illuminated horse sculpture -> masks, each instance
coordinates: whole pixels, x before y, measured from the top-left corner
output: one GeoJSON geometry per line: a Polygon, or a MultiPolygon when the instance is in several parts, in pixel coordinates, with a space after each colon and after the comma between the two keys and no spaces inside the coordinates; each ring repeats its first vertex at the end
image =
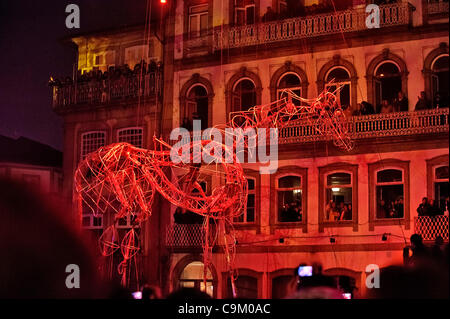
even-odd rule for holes
{"type": "MultiPolygon", "coordinates": [[[[204,136],[201,140],[188,141],[187,146],[191,150],[189,159],[175,163],[171,157],[172,147],[164,141],[154,138],[154,150],[149,150],[135,147],[126,143],[118,143],[103,147],[88,155],[79,165],[75,175],[75,189],[78,195],[80,213],[88,209],[95,217],[112,212],[115,222],[107,228],[99,239],[103,256],[110,256],[120,248],[124,260],[119,264],[119,272],[122,276],[122,284],[127,285],[127,269],[140,248],[135,226],[144,221],[151,215],[154,197],[157,192],[174,205],[188,211],[204,216],[204,229],[203,252],[206,279],[206,271],[211,259],[212,248],[221,231],[228,269],[230,273],[233,295],[236,296],[234,267],[235,243],[232,221],[246,210],[247,198],[247,182],[242,168],[236,156],[236,144],[230,147],[204,136]],[[198,182],[207,176],[221,175],[223,184],[216,187],[207,195],[198,182]],[[133,227],[120,242],[115,224],[122,218],[130,218],[133,222],[133,227]],[[194,148],[206,151],[214,158],[210,165],[192,163],[202,163],[198,157],[203,152],[193,152],[194,148]],[[219,224],[210,232],[210,221],[219,224]],[[231,163],[223,159],[232,157],[231,163]],[[211,147],[219,151],[210,152],[211,147]]],[[[235,143],[242,141],[249,142],[244,139],[245,130],[253,128],[272,128],[279,129],[297,123],[307,123],[313,126],[318,134],[331,135],[335,145],[349,151],[354,145],[349,135],[347,121],[334,93],[325,91],[316,100],[307,100],[297,96],[291,90],[286,90],[282,93],[288,97],[264,106],[256,106],[246,111],[232,113],[229,124],[219,129],[225,134],[230,134],[225,128],[233,128],[235,143]],[[299,101],[298,105],[293,104],[293,100],[299,101]]]]}

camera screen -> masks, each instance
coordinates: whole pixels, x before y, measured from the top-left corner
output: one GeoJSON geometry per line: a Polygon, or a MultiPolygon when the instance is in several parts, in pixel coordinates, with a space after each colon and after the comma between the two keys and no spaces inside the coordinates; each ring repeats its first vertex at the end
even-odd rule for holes
{"type": "Polygon", "coordinates": [[[345,299],[352,299],[352,294],[350,293],[343,293],[344,300],[345,299]]]}
{"type": "Polygon", "coordinates": [[[134,299],[142,299],[142,292],[140,291],[136,291],[138,292],[133,292],[132,295],[134,299]]]}
{"type": "Polygon", "coordinates": [[[301,266],[299,267],[298,268],[298,275],[301,277],[308,277],[312,276],[312,266],[301,266]]]}

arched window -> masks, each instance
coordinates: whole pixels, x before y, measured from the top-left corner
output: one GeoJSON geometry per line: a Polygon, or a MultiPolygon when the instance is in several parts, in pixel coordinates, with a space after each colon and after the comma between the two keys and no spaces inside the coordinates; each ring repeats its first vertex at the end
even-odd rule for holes
{"type": "MultiPolygon", "coordinates": [[[[292,91],[295,95],[302,96],[302,90],[300,77],[296,74],[291,72],[292,73],[287,73],[281,77],[278,83],[277,88],[277,98],[278,100],[282,98],[287,97],[286,94],[283,94],[283,90],[288,89],[292,91]]],[[[294,104],[299,106],[302,103],[294,98],[292,101],[294,104]]]]}
{"type": "Polygon", "coordinates": [[[183,127],[189,130],[193,130],[193,120],[201,120],[201,130],[208,128],[208,103],[209,103],[207,91],[204,86],[200,85],[193,85],[189,90],[187,94],[186,103],[184,108],[182,111],[182,127],[183,127]]]}
{"type": "Polygon", "coordinates": [[[352,220],[352,202],[353,198],[352,189],[352,175],[345,172],[337,172],[326,175],[326,195],[325,214],[324,219],[327,221],[347,221],[352,220]]]}
{"type": "Polygon", "coordinates": [[[210,269],[207,269],[206,282],[206,288],[204,282],[204,264],[199,261],[194,261],[185,266],[179,277],[178,284],[178,288],[184,288],[182,287],[191,288],[195,288],[205,292],[213,298],[213,291],[216,287],[213,287],[213,277],[210,269]]]}
{"type": "Polygon", "coordinates": [[[443,166],[438,166],[434,168],[433,180],[434,198],[442,210],[445,210],[446,200],[449,196],[449,168],[448,164],[443,166]]]}
{"type": "Polygon", "coordinates": [[[241,79],[235,86],[233,91],[232,106],[233,111],[247,111],[251,107],[256,106],[256,91],[254,83],[249,79],[241,79]]]}
{"type": "Polygon", "coordinates": [[[381,170],[376,172],[376,201],[377,205],[376,218],[378,219],[393,218],[404,218],[404,183],[403,170],[392,168],[381,170]]]}
{"type": "Polygon", "coordinates": [[[431,79],[432,79],[431,96],[434,107],[448,107],[449,97],[449,58],[448,54],[443,54],[445,55],[438,56],[433,62],[431,67],[432,71],[431,79]]]}
{"type": "Polygon", "coordinates": [[[290,175],[281,177],[277,181],[277,197],[278,219],[279,222],[302,222],[302,180],[301,176],[290,175]]]}
{"type": "Polygon", "coordinates": [[[335,67],[329,71],[326,77],[326,87],[329,91],[333,92],[340,86],[342,86],[341,90],[338,92],[337,97],[341,105],[344,109],[351,105],[351,81],[350,74],[348,70],[342,67],[335,67]],[[329,82],[334,81],[331,83],[329,82]]]}
{"type": "Polygon", "coordinates": [[[238,217],[237,216],[234,220],[235,223],[254,223],[255,221],[256,207],[256,180],[257,179],[248,177],[247,179],[248,187],[247,204],[247,208],[245,212],[238,217]]]}
{"type": "Polygon", "coordinates": [[[392,61],[385,61],[377,66],[375,73],[375,104],[379,111],[383,101],[386,101],[392,105],[397,97],[398,92],[402,91],[402,78],[400,69],[396,63],[392,61]]]}
{"type": "MultiPolygon", "coordinates": [[[[404,97],[408,97],[408,73],[407,65],[401,57],[393,53],[388,49],[384,49],[381,53],[371,60],[367,68],[366,74],[367,84],[367,94],[368,102],[372,104],[379,111],[388,112],[394,109],[394,101],[398,96],[401,91],[404,97]],[[385,106],[382,108],[382,103],[385,106]]],[[[405,108],[404,104],[401,109],[405,108]]]]}

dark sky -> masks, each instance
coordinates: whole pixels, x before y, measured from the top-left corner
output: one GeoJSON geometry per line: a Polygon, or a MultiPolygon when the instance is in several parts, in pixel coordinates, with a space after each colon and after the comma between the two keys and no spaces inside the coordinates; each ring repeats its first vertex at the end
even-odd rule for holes
{"type": "MultiPolygon", "coordinates": [[[[75,61],[76,53],[73,48],[61,43],[61,39],[72,34],[76,34],[109,28],[143,23],[145,19],[147,0],[74,0],[70,1],[52,0],[0,0],[0,134],[12,137],[24,136],[52,146],[62,150],[63,134],[62,119],[51,110],[51,89],[47,85],[50,76],[57,77],[72,75],[72,66],[75,61]],[[67,29],[65,25],[66,16],[65,9],[67,5],[73,3],[80,7],[80,29],[67,29]]],[[[155,13],[159,1],[153,0],[152,13],[155,13]]]]}

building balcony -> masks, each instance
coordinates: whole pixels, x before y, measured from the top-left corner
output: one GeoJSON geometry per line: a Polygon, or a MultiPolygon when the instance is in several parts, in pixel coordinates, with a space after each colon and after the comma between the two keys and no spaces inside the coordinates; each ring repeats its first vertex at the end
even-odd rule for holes
{"type": "Polygon", "coordinates": [[[112,104],[128,103],[136,101],[140,98],[144,101],[154,99],[162,94],[162,67],[154,70],[146,72],[134,71],[129,70],[126,72],[122,70],[111,74],[98,72],[91,75],[83,76],[83,78],[73,81],[69,78],[64,81],[52,81],[49,85],[53,87],[53,107],[55,111],[61,113],[78,110],[85,106],[102,106],[112,104]]]}
{"type": "MultiPolygon", "coordinates": [[[[333,34],[338,34],[342,32],[354,32],[367,30],[366,19],[368,15],[364,8],[354,8],[348,10],[281,20],[242,26],[222,26],[214,29],[213,34],[213,51],[217,50],[242,47],[272,43],[282,41],[287,41],[333,34]]],[[[412,13],[415,8],[407,2],[380,6],[380,28],[384,28],[396,26],[408,26],[412,21],[412,13]]]]}
{"type": "MultiPolygon", "coordinates": [[[[356,139],[375,138],[397,136],[407,136],[411,135],[440,133],[449,131],[449,108],[436,109],[421,111],[399,112],[350,117],[348,123],[348,129],[351,138],[356,139]]],[[[333,136],[320,134],[311,123],[303,124],[299,124],[294,122],[279,130],[279,144],[303,143],[310,142],[331,140],[333,136]]]]}
{"type": "Polygon", "coordinates": [[[201,248],[202,246],[204,235],[203,224],[174,224],[172,225],[168,225],[166,229],[166,246],[174,248],[201,248]]]}
{"type": "Polygon", "coordinates": [[[427,13],[430,15],[446,13],[448,16],[449,8],[449,4],[448,0],[447,1],[441,0],[436,0],[432,1],[428,0],[427,7],[427,13]]]}
{"type": "MultiPolygon", "coordinates": [[[[445,133],[449,131],[449,108],[444,108],[440,109],[435,109],[419,111],[399,112],[358,116],[353,116],[348,119],[347,127],[350,137],[355,140],[389,137],[445,133]]],[[[332,134],[326,135],[320,133],[310,121],[292,121],[278,131],[278,144],[292,144],[322,141],[329,141],[333,139],[332,134]]],[[[187,144],[193,139],[192,132],[189,136],[184,136],[176,140],[170,140],[169,135],[163,136],[163,139],[171,145],[180,141],[187,144]]]]}
{"type": "Polygon", "coordinates": [[[416,233],[422,236],[424,241],[435,241],[436,237],[441,236],[445,242],[449,242],[449,216],[435,216],[431,217],[425,216],[420,216],[415,218],[414,227],[416,233]]]}

